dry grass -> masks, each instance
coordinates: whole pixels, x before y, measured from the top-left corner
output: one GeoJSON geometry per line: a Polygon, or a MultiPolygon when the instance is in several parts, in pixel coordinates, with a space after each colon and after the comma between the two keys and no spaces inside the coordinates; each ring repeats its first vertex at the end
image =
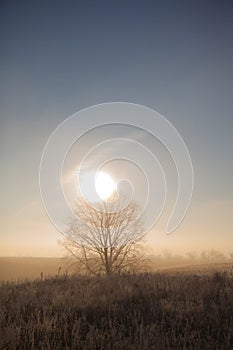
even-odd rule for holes
{"type": "Polygon", "coordinates": [[[81,276],[72,277],[64,276],[39,281],[25,282],[20,284],[6,283],[0,287],[0,320],[1,326],[0,349],[57,349],[123,349],[220,349],[233,349],[233,277],[231,272],[217,272],[204,275],[178,274],[145,274],[131,275],[127,274],[106,279],[104,277],[92,278],[81,276]]]}

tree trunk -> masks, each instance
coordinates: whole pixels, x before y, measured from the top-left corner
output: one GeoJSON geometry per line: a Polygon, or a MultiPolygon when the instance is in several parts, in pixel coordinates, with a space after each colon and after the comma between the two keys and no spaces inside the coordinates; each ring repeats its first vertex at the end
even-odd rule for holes
{"type": "Polygon", "coordinates": [[[111,271],[112,273],[110,266],[108,254],[108,248],[104,248],[105,265],[105,269],[106,273],[107,276],[111,275],[111,271]]]}

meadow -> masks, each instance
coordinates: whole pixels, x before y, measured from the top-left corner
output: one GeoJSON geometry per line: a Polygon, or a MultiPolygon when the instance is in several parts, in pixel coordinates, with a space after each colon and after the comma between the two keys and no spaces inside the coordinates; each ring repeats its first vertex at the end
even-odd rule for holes
{"type": "Polygon", "coordinates": [[[124,274],[107,278],[100,276],[96,277],[63,275],[31,281],[13,282],[4,282],[0,287],[0,320],[1,326],[0,349],[57,349],[91,349],[121,350],[166,349],[233,349],[233,270],[229,266],[228,271],[207,272],[199,273],[193,271],[189,273],[176,271],[164,273],[124,274]]]}
{"type": "Polygon", "coordinates": [[[65,259],[61,258],[51,258],[29,257],[0,257],[0,283],[4,281],[10,281],[19,282],[25,279],[30,280],[38,278],[43,274],[43,276],[53,276],[57,274],[60,267],[64,267],[62,273],[64,273],[66,264],[65,259]]]}

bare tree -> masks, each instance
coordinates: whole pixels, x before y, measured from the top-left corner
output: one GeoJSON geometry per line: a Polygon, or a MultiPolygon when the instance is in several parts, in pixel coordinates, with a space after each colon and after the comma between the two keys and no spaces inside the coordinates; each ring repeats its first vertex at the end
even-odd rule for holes
{"type": "Polygon", "coordinates": [[[102,273],[109,275],[126,270],[131,270],[136,268],[146,260],[144,249],[142,249],[143,223],[138,217],[139,213],[139,208],[133,201],[122,208],[123,200],[104,202],[100,202],[95,208],[83,200],[80,200],[76,205],[74,210],[76,217],[73,221],[68,224],[68,228],[61,243],[72,259],[74,265],[78,266],[79,271],[87,271],[92,274],[98,274],[102,273]]]}

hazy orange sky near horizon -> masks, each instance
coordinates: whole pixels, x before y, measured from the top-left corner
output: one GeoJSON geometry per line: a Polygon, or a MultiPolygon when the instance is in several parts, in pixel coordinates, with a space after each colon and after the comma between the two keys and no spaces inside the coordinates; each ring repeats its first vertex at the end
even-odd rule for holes
{"type": "MultiPolygon", "coordinates": [[[[159,1],[145,4],[137,1],[113,4],[104,1],[98,4],[82,3],[73,1],[69,4],[43,1],[36,5],[24,0],[19,3],[15,1],[1,5],[1,55],[0,106],[1,177],[2,195],[0,199],[0,256],[63,256],[64,252],[57,242],[62,237],[47,217],[41,201],[39,187],[39,165],[44,146],[54,129],[69,116],[81,109],[96,104],[113,101],[120,101],[136,103],[150,107],[165,116],[176,128],[185,140],[193,162],[195,184],[192,201],[188,212],[181,224],[173,234],[167,236],[162,230],[172,205],[176,188],[171,179],[172,194],[168,206],[158,225],[147,234],[147,244],[158,253],[165,249],[181,254],[185,252],[215,249],[228,253],[233,251],[233,164],[232,160],[233,140],[233,66],[233,4],[229,1],[220,2],[214,1],[192,1],[185,3],[159,1]]],[[[159,150],[161,158],[165,155],[159,150]]]]}

